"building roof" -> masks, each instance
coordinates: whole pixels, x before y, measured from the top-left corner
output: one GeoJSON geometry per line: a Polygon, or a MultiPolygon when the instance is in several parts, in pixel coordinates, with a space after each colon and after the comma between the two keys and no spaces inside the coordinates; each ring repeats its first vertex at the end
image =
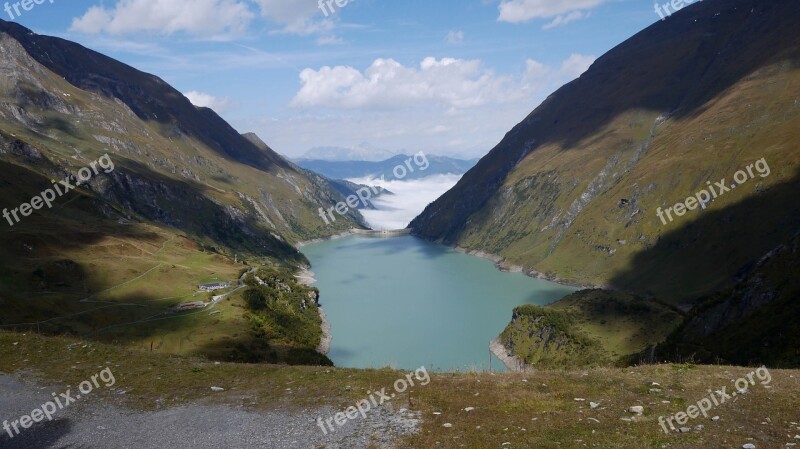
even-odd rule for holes
{"type": "Polygon", "coordinates": [[[215,283],[201,284],[200,287],[210,287],[223,286],[227,286],[231,283],[227,282],[217,282],[215,283]]]}

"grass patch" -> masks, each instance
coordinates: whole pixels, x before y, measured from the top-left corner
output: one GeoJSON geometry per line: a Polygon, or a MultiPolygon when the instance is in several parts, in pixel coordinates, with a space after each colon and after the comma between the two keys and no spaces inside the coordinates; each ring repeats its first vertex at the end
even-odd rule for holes
{"type": "MultiPolygon", "coordinates": [[[[399,448],[445,448],[496,449],[502,447],[591,447],[615,449],[737,447],[749,442],[759,447],[784,447],[799,431],[798,427],[796,392],[800,390],[800,370],[771,370],[772,388],[755,387],[752,392],[713,410],[719,421],[702,418],[690,422],[705,429],[684,434],[662,434],[657,417],[675,414],[705,396],[709,388],[719,388],[748,373],[752,369],[724,366],[660,365],[627,368],[601,368],[582,370],[542,370],[534,374],[432,373],[429,385],[415,387],[394,400],[392,405],[420,412],[423,419],[418,433],[396,443],[399,448]],[[625,410],[632,405],[643,405],[644,416],[632,419],[625,410]],[[600,403],[597,409],[590,409],[589,401],[600,403]]],[[[76,384],[107,365],[117,377],[116,391],[97,389],[90,400],[108,401],[143,411],[190,404],[220,404],[252,410],[276,410],[309,414],[308,426],[314,426],[313,408],[328,405],[342,410],[373,391],[390,386],[405,373],[392,370],[369,370],[220,363],[189,357],[150,353],[60,337],[45,337],[0,331],[0,372],[17,374],[61,390],[76,384]],[[210,386],[221,386],[227,391],[211,395],[210,386]]]]}

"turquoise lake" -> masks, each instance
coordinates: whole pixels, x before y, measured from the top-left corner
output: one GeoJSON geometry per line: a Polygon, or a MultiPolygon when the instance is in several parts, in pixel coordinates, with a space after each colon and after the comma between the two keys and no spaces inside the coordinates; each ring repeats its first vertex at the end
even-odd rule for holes
{"type": "MultiPolygon", "coordinates": [[[[488,344],[510,323],[513,307],[525,304],[546,305],[572,292],[574,288],[528,277],[522,274],[500,272],[491,261],[455,252],[452,248],[435,244],[410,236],[385,239],[359,236],[352,236],[306,246],[302,250],[311,261],[321,295],[321,303],[332,327],[333,340],[329,356],[338,367],[377,368],[389,366],[399,369],[415,369],[421,366],[438,371],[489,370],[488,344]]],[[[504,370],[501,362],[492,356],[492,368],[496,371],[504,370]]]]}

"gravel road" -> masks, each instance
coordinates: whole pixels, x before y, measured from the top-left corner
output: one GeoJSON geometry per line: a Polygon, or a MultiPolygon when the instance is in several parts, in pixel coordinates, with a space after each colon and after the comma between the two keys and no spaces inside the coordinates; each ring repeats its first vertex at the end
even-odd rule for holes
{"type": "MultiPolygon", "coordinates": [[[[371,445],[380,448],[391,448],[398,437],[416,430],[419,419],[404,410],[391,411],[391,404],[370,412],[365,420],[359,417],[326,436],[316,424],[316,417],[328,418],[340,410],[321,408],[287,412],[276,410],[262,412],[227,406],[207,405],[185,406],[149,412],[128,410],[88,396],[57,413],[53,420],[34,425],[13,438],[0,427],[0,449],[134,449],[274,448],[279,449],[302,448],[320,448],[335,449],[366,448],[371,445]]],[[[16,376],[0,375],[0,426],[4,419],[10,423],[50,400],[52,392],[62,392],[67,389],[26,383],[16,376]]]]}

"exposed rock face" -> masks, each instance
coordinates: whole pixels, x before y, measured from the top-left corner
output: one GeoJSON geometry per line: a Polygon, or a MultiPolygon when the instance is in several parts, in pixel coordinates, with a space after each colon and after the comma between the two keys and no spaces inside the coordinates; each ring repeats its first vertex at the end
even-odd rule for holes
{"type": "Polygon", "coordinates": [[[314,303],[318,305],[320,304],[319,299],[320,299],[320,295],[318,290],[315,289],[308,292],[308,296],[314,303]]]}
{"type": "Polygon", "coordinates": [[[490,350],[510,371],[519,372],[531,371],[533,368],[527,365],[521,360],[514,356],[511,351],[506,348],[501,342],[499,338],[495,338],[490,342],[489,347],[490,350]]]}
{"type": "Polygon", "coordinates": [[[330,351],[332,341],[331,326],[327,318],[325,311],[319,306],[318,311],[322,324],[321,323],[322,335],[319,345],[316,349],[317,352],[326,356],[330,351]]]}

